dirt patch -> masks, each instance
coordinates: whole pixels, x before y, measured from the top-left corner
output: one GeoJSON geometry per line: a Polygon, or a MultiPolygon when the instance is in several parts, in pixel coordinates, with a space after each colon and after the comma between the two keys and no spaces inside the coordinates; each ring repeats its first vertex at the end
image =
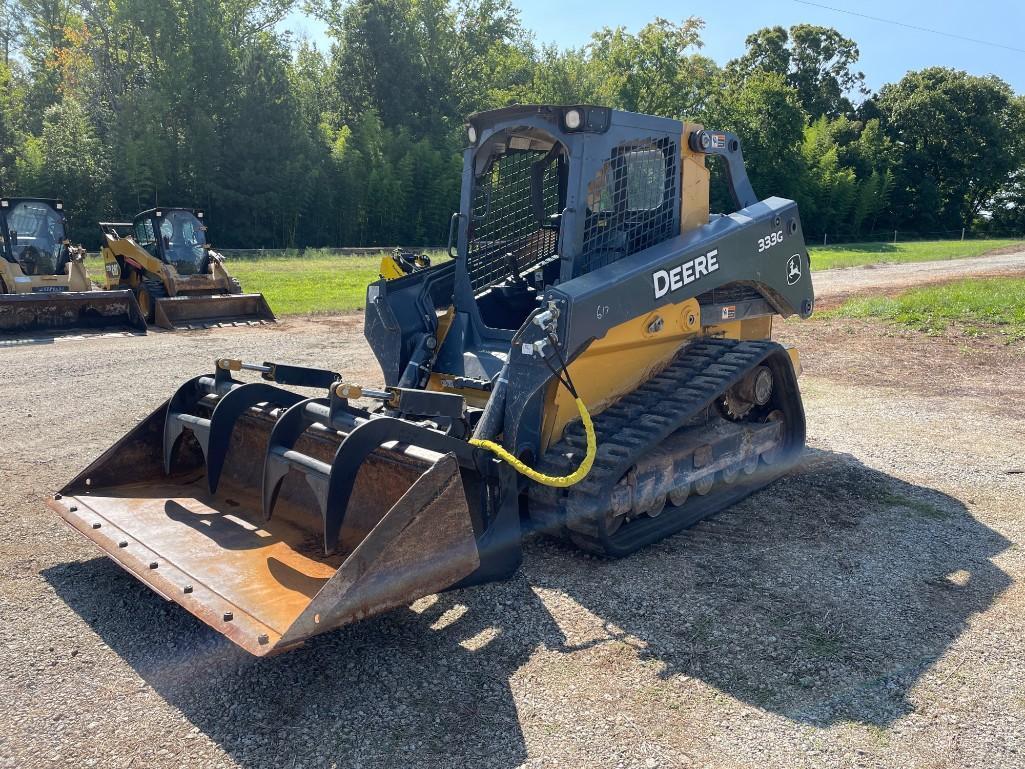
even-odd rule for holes
{"type": "Polygon", "coordinates": [[[983,256],[994,256],[1012,254],[1019,254],[1025,251],[1025,243],[1019,241],[1019,242],[989,250],[983,256]]]}
{"type": "Polygon", "coordinates": [[[953,326],[942,334],[931,335],[881,321],[866,319],[813,319],[809,321],[794,320],[775,324],[776,339],[799,348],[807,374],[836,381],[911,392],[932,397],[954,396],[978,399],[978,408],[1005,414],[1021,398],[1025,379],[1025,343],[1008,344],[995,337],[967,336],[953,326]]]}

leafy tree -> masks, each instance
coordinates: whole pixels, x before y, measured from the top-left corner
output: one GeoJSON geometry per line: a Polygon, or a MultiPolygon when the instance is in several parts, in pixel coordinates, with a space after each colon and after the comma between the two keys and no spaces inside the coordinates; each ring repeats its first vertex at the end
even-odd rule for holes
{"type": "Polygon", "coordinates": [[[459,119],[452,117],[456,105],[450,79],[455,66],[452,56],[456,48],[454,37],[454,16],[442,0],[357,0],[338,9],[332,4],[326,15],[337,42],[334,49],[333,76],[341,120],[348,122],[370,111],[376,112],[387,127],[408,126],[419,135],[441,135],[459,119]]]}
{"type": "Polygon", "coordinates": [[[953,69],[936,67],[908,73],[899,83],[884,86],[876,101],[886,133],[900,149],[895,168],[893,211],[896,225],[925,231],[954,230],[971,225],[976,216],[991,205],[995,194],[1006,184],[1012,172],[1022,167],[1022,106],[1008,85],[995,76],[979,77],[953,69]]]}
{"type": "Polygon", "coordinates": [[[12,57],[18,47],[20,36],[23,28],[19,21],[19,8],[16,0],[0,0],[0,46],[3,56],[3,65],[9,69],[12,62],[12,57]]]}
{"type": "Polygon", "coordinates": [[[800,102],[812,120],[822,116],[835,117],[852,112],[853,106],[847,95],[853,93],[865,94],[864,75],[853,68],[859,57],[857,45],[833,28],[804,24],[790,27],[789,33],[780,26],[762,29],[748,36],[745,41],[747,48],[745,55],[728,63],[727,68],[737,79],[743,80],[755,71],[772,72],[784,76],[789,84],[797,91],[800,102]]]}
{"type": "Polygon", "coordinates": [[[108,172],[106,153],[91,124],[86,110],[71,97],[65,97],[61,102],[48,108],[44,117],[44,126],[38,145],[41,162],[36,170],[37,177],[32,186],[24,188],[21,194],[64,198],[70,225],[70,237],[77,241],[93,241],[95,237],[95,223],[103,217],[109,209],[108,172]]]}
{"type": "Polygon", "coordinates": [[[707,96],[707,85],[718,69],[710,58],[693,53],[703,45],[699,34],[705,23],[693,16],[679,24],[660,18],[645,26],[634,36],[622,27],[597,31],[586,48],[587,74],[590,84],[586,95],[599,103],[632,111],[675,117],[696,114],[707,96]]]}
{"type": "Polygon", "coordinates": [[[6,191],[10,195],[15,185],[15,172],[16,152],[19,141],[17,127],[17,117],[15,109],[14,79],[11,71],[5,62],[0,62],[0,191],[6,191]]]}
{"type": "MultiPolygon", "coordinates": [[[[748,173],[757,194],[774,194],[795,197],[802,187],[802,146],[805,117],[796,92],[778,73],[756,72],[740,84],[715,88],[706,110],[698,116],[706,125],[734,132],[740,137],[748,173]]],[[[719,210],[732,210],[732,201],[728,200],[724,183],[714,185],[713,207],[719,210]]],[[[722,169],[716,164],[713,171],[721,177],[722,169]]]]}

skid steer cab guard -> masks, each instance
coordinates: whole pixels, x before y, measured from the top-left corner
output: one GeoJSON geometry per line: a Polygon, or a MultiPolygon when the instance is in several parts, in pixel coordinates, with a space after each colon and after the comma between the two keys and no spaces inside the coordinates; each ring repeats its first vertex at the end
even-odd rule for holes
{"type": "Polygon", "coordinates": [[[175,208],[155,208],[140,213],[130,222],[100,222],[106,287],[132,290],[148,322],[168,330],[236,325],[251,325],[274,321],[274,316],[262,293],[243,293],[241,285],[226,269],[224,257],[212,248],[206,237],[207,230],[205,213],[197,209],[175,208]]]}
{"type": "Polygon", "coordinates": [[[0,198],[0,335],[32,331],[61,331],[71,329],[109,329],[117,327],[145,333],[146,325],[135,297],[128,291],[95,291],[85,266],[86,249],[71,244],[66,235],[66,223],[63,201],[56,199],[26,198],[0,198]]]}
{"type": "Polygon", "coordinates": [[[782,198],[757,199],[747,179],[737,136],[667,119],[589,106],[515,106],[469,117],[460,210],[451,217],[450,262],[409,266],[368,286],[364,332],[381,366],[384,387],[363,387],[330,370],[219,359],[212,373],[193,378],[51,500],[54,510],[138,578],[257,655],[289,648],[320,632],[408,603],[421,595],[509,576],[519,565],[521,526],[568,539],[586,551],[619,558],[675,533],[766,485],[785,471],[804,445],[805,425],[798,386],[799,356],[770,339],[772,316],[811,315],[814,300],[797,204],[782,198]],[[709,213],[709,155],[722,161],[736,209],[727,215],[709,213]]]}
{"type": "Polygon", "coordinates": [[[471,584],[511,575],[520,563],[517,491],[509,469],[451,432],[422,424],[429,417],[451,425],[461,423],[460,397],[395,389],[377,392],[348,385],[334,372],[287,366],[220,360],[213,374],[190,380],[137,427],[52,498],[51,507],[114,560],[161,595],[176,602],[250,652],[261,656],[287,649],[312,636],[460,584],[471,584]],[[368,396],[388,405],[393,416],[380,417],[351,403],[368,396]],[[244,369],[259,371],[261,380],[246,383],[231,376],[244,369]],[[280,385],[320,389],[320,396],[305,397],[280,385]]]}

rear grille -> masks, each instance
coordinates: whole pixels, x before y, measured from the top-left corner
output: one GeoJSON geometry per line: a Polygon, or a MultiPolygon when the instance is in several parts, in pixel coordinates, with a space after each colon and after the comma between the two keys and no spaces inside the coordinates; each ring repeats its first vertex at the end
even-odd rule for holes
{"type": "Polygon", "coordinates": [[[698,296],[699,304],[733,304],[741,302],[765,299],[763,295],[754,287],[743,283],[736,282],[726,284],[698,296]]]}

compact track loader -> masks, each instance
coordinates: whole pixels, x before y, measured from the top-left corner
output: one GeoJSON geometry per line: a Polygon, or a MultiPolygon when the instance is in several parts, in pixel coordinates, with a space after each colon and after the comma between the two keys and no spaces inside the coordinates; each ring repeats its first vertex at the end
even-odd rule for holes
{"type": "Polygon", "coordinates": [[[146,333],[146,325],[134,295],[128,291],[102,291],[94,289],[85,267],[85,249],[71,245],[65,234],[66,219],[62,200],[27,198],[0,198],[0,334],[34,331],[56,331],[84,328],[92,329],[122,327],[146,333]]]}
{"type": "Polygon", "coordinates": [[[363,387],[337,371],[219,358],[211,374],[196,376],[56,495],[50,505],[72,525],[138,578],[258,656],[290,648],[323,631],[403,605],[425,594],[507,577],[519,567],[522,533],[532,529],[567,538],[591,554],[626,556],[734,503],[784,473],[804,445],[805,420],[797,382],[798,355],[769,339],[773,316],[810,315],[814,306],[808,259],[796,203],[780,198],[757,199],[748,182],[737,137],[677,121],[589,106],[515,106],[469,117],[460,211],[452,216],[449,248],[455,260],[368,286],[364,332],[382,368],[385,387],[363,387]],[[709,154],[723,160],[737,211],[709,216],[709,154]]]}
{"type": "Polygon", "coordinates": [[[101,250],[104,261],[106,287],[130,289],[137,298],[147,321],[163,328],[206,328],[214,326],[249,324],[273,321],[275,317],[261,293],[243,293],[239,282],[226,271],[223,257],[207,243],[203,211],[183,208],[154,208],[138,214],[131,223],[117,222],[100,222],[104,243],[101,250]]]}

